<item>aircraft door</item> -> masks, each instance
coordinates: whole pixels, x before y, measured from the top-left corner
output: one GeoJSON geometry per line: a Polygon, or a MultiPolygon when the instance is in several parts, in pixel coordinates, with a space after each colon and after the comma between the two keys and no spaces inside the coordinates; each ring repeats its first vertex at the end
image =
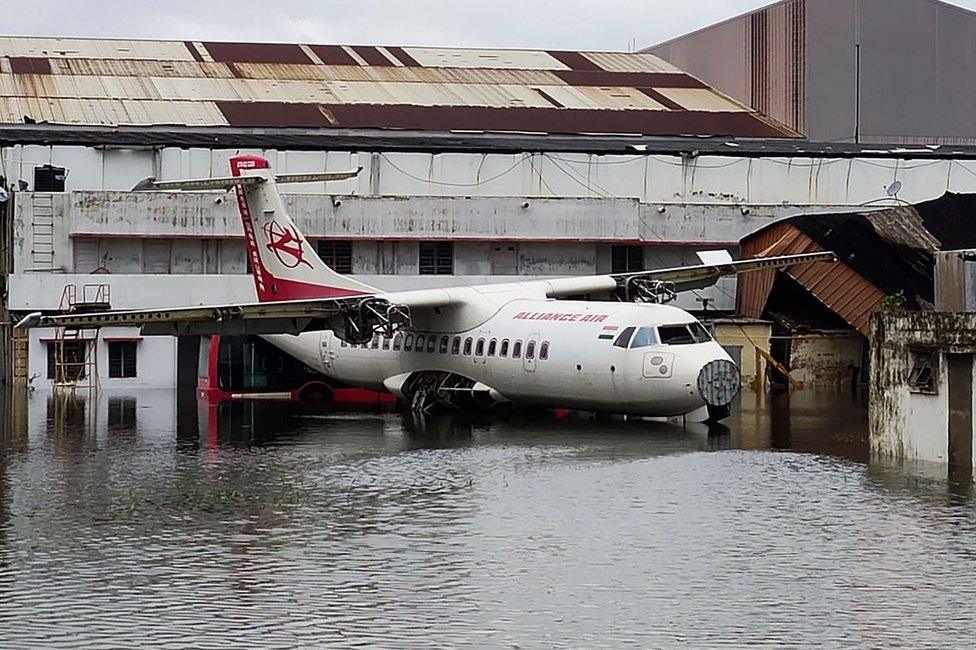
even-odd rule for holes
{"type": "Polygon", "coordinates": [[[525,346],[522,352],[523,364],[523,369],[527,372],[535,372],[536,366],[536,359],[539,353],[540,339],[540,333],[531,333],[526,340],[525,346]]]}

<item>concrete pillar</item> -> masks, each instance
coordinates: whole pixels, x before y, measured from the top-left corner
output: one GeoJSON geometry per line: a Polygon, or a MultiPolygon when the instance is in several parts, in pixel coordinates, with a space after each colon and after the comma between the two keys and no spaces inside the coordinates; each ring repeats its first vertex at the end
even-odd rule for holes
{"type": "Polygon", "coordinates": [[[197,389],[199,357],[201,345],[201,336],[196,336],[177,336],[176,387],[177,435],[179,439],[195,439],[199,434],[199,423],[197,413],[197,389]]]}

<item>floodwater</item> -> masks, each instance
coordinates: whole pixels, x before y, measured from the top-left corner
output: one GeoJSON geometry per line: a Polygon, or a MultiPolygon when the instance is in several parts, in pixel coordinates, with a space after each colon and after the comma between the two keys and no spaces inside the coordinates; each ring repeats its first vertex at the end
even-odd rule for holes
{"type": "Polygon", "coordinates": [[[766,403],[747,396],[726,430],[531,414],[415,421],[398,413],[333,413],[262,403],[192,413],[170,393],[149,392],[65,405],[44,396],[0,404],[5,415],[0,433],[0,647],[117,646],[244,647],[374,646],[387,647],[707,647],[764,644],[776,646],[973,646],[976,617],[976,512],[970,487],[929,470],[887,467],[868,462],[864,410],[848,396],[799,395],[766,403]]]}

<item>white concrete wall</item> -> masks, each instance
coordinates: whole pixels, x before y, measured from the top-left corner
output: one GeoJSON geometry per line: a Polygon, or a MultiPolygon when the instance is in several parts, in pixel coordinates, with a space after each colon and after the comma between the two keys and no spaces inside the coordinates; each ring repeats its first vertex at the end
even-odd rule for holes
{"type": "MultiPolygon", "coordinates": [[[[115,390],[124,392],[133,389],[167,389],[172,387],[175,377],[176,339],[172,337],[145,337],[136,344],[136,366],[137,376],[133,378],[109,378],[109,362],[108,339],[115,337],[141,337],[137,328],[104,328],[99,335],[95,360],[97,364],[99,388],[111,392],[115,390]]],[[[45,341],[55,338],[54,329],[37,329],[31,331],[29,337],[29,364],[28,377],[31,387],[42,390],[51,390],[54,380],[47,375],[48,346],[56,344],[45,341]]]]}
{"type": "MultiPolygon", "coordinates": [[[[370,175],[372,152],[309,152],[257,150],[239,152],[266,155],[277,172],[295,172],[365,168],[358,178],[293,188],[304,193],[374,196],[533,197],[632,198],[651,204],[696,203],[713,204],[859,206],[886,200],[886,189],[895,179],[903,183],[899,198],[913,203],[937,197],[945,191],[976,192],[976,161],[913,161],[908,149],[904,159],[820,159],[808,157],[770,157],[756,159],[720,156],[689,157],[636,154],[631,156],[560,153],[519,154],[431,153],[380,153],[370,175]]],[[[68,168],[67,190],[129,190],[138,180],[153,175],[161,179],[228,175],[228,158],[239,150],[148,148],[134,150],[67,146],[18,145],[1,148],[3,175],[32,182],[33,166],[51,164],[68,168]]]]}

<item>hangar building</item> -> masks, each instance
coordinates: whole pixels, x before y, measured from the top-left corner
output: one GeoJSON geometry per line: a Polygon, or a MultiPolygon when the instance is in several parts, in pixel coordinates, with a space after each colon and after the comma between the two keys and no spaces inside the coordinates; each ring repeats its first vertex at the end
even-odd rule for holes
{"type": "Polygon", "coordinates": [[[703,80],[719,90],[801,132],[813,141],[900,144],[976,144],[976,114],[972,109],[976,93],[970,77],[976,58],[972,35],[976,27],[976,13],[939,0],[783,0],[760,9],[650,47],[646,49],[703,80]]]}

